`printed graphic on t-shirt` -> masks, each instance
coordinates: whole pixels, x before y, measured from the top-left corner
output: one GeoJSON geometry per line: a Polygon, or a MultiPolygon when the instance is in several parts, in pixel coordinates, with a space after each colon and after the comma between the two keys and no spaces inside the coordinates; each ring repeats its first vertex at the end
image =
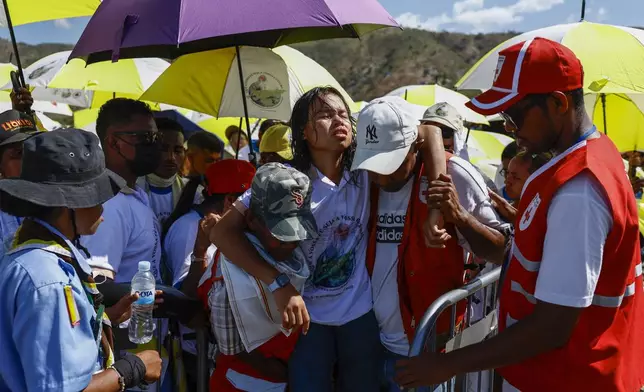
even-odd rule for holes
{"type": "Polygon", "coordinates": [[[379,214],[377,218],[376,239],[377,243],[401,243],[403,234],[406,216],[406,211],[401,211],[386,212],[383,214],[379,214]]]}
{"type": "MultiPolygon", "coordinates": [[[[313,272],[309,283],[320,289],[336,289],[344,287],[352,276],[356,268],[356,247],[364,234],[361,220],[353,216],[340,216],[333,219],[321,226],[318,233],[318,238],[308,245],[309,256],[312,256],[318,242],[323,241],[327,244],[326,248],[317,258],[315,266],[309,266],[313,272]]],[[[314,257],[308,257],[309,262],[314,257]]]]}

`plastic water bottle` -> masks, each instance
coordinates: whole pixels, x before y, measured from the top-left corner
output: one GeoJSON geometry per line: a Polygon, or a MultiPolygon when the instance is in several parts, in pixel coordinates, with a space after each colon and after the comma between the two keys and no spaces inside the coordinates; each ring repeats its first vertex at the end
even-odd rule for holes
{"type": "Polygon", "coordinates": [[[150,262],[146,261],[140,261],[138,265],[138,271],[133,278],[131,284],[132,293],[138,293],[139,299],[132,305],[132,315],[129,324],[129,339],[132,343],[139,344],[145,344],[152,340],[155,324],[153,318],[153,310],[155,298],[155,278],[150,271],[150,262]]]}

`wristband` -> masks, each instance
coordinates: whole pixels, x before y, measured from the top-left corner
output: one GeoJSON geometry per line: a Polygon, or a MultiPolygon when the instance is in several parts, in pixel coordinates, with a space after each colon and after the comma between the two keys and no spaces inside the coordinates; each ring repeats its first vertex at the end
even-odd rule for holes
{"type": "Polygon", "coordinates": [[[138,386],[139,385],[144,382],[146,371],[145,365],[139,357],[134,355],[128,355],[113,363],[115,364],[111,367],[123,378],[126,389],[138,386]]]}
{"type": "Polygon", "coordinates": [[[125,380],[123,376],[120,373],[114,366],[110,366],[108,369],[115,371],[118,377],[119,389],[120,392],[124,392],[126,388],[125,380]]]}

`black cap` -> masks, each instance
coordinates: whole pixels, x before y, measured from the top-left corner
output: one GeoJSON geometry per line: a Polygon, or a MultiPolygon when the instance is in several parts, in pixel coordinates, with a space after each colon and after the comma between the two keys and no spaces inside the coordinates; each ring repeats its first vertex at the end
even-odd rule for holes
{"type": "Polygon", "coordinates": [[[0,146],[21,142],[23,142],[39,132],[36,126],[35,118],[25,113],[15,110],[9,110],[4,112],[0,113],[0,146]]]}
{"type": "Polygon", "coordinates": [[[23,149],[22,170],[20,177],[0,180],[0,191],[41,206],[51,207],[88,208],[102,204],[117,194],[125,185],[125,181],[105,167],[104,155],[99,146],[99,140],[94,134],[81,130],[68,128],[41,133],[25,141],[23,149]]]}

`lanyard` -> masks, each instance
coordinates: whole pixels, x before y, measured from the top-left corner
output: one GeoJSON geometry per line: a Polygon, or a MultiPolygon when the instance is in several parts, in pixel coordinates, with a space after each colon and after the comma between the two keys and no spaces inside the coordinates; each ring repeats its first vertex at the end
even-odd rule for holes
{"type": "Polygon", "coordinates": [[[597,131],[597,130],[596,126],[593,126],[578,138],[574,144],[577,144],[587,139],[597,131]]]}
{"type": "Polygon", "coordinates": [[[79,251],[67,237],[54,227],[47,223],[39,219],[33,219],[37,222],[46,228],[52,233],[58,236],[65,241],[65,242],[70,249],[75,259],[83,271],[88,274],[91,274],[91,268],[87,263],[87,261],[85,257],[81,255],[79,251]]]}

